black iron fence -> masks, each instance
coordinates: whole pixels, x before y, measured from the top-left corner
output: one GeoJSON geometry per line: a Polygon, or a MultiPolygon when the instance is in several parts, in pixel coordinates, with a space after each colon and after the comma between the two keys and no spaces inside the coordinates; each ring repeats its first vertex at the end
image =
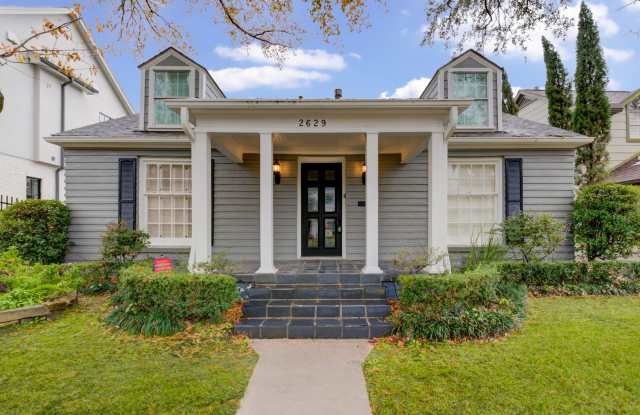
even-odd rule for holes
{"type": "Polygon", "coordinates": [[[4,195],[0,195],[0,210],[2,210],[10,206],[19,201],[19,199],[15,197],[11,196],[11,197],[4,195]]]}

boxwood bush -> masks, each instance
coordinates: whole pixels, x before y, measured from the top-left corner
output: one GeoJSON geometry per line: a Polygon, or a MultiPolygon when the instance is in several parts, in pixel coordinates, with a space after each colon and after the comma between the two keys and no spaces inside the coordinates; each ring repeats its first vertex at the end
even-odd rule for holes
{"type": "Polygon", "coordinates": [[[497,272],[495,266],[482,266],[470,272],[434,276],[428,275],[404,275],[399,277],[400,293],[399,306],[392,317],[397,333],[404,338],[438,341],[472,338],[485,338],[504,334],[517,326],[523,317],[526,299],[526,286],[517,282],[505,282],[497,272]]]}
{"type": "Polygon", "coordinates": [[[70,221],[70,211],[63,203],[53,200],[22,200],[0,212],[0,253],[12,246],[16,247],[21,257],[31,263],[42,263],[46,264],[63,262],[69,240],[68,233],[70,221]]]}
{"type": "Polygon", "coordinates": [[[107,322],[119,327],[133,334],[156,335],[170,335],[182,330],[187,320],[206,320],[212,322],[220,322],[225,311],[240,300],[234,277],[222,275],[193,274],[176,271],[156,273],[146,263],[132,265],[121,272],[117,291],[111,299],[115,307],[107,318],[107,322]]]}
{"type": "Polygon", "coordinates": [[[516,283],[526,284],[533,293],[539,295],[620,295],[640,293],[640,262],[604,261],[580,262],[560,261],[558,262],[542,262],[526,264],[520,263],[504,263],[499,265],[498,269],[501,276],[506,280],[516,283]]]}

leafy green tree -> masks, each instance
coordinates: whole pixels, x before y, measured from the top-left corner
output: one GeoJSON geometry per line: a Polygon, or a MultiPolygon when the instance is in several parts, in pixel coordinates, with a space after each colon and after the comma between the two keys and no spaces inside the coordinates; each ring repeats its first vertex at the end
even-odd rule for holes
{"type": "Polygon", "coordinates": [[[617,257],[630,255],[636,248],[640,247],[640,188],[630,185],[624,185],[609,183],[602,183],[583,187],[578,194],[573,211],[573,227],[576,243],[588,260],[601,259],[613,259],[617,257]]]}
{"type": "Polygon", "coordinates": [[[582,2],[579,17],[577,44],[577,61],[575,78],[576,96],[575,110],[573,116],[573,131],[594,138],[594,142],[578,149],[576,163],[578,170],[578,184],[591,184],[602,180],[606,175],[606,166],[608,159],[608,154],[606,147],[610,139],[610,106],[605,92],[608,81],[607,69],[599,39],[599,33],[591,11],[586,4],[582,2]]]}
{"type": "Polygon", "coordinates": [[[518,115],[519,108],[514,99],[512,89],[506,71],[503,71],[502,80],[502,95],[503,93],[502,101],[502,111],[509,114],[514,115],[518,115]]]}
{"type": "Polygon", "coordinates": [[[544,52],[544,58],[546,69],[546,77],[545,91],[548,102],[548,114],[549,124],[556,127],[568,130],[572,129],[572,119],[571,110],[572,100],[571,83],[568,78],[568,74],[562,62],[558,53],[552,44],[543,36],[542,41],[544,52]]]}

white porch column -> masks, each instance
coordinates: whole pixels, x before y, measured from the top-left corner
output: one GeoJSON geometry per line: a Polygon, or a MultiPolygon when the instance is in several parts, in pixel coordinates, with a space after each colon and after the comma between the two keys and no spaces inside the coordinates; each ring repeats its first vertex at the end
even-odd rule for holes
{"type": "Polygon", "coordinates": [[[211,258],[212,242],[211,234],[212,230],[211,203],[212,203],[211,192],[211,142],[207,134],[199,132],[195,136],[191,146],[192,178],[192,234],[189,261],[190,270],[194,271],[196,265],[205,262],[209,262],[211,258]]]}
{"type": "Polygon", "coordinates": [[[378,208],[379,174],[378,168],[379,154],[379,138],[377,133],[366,133],[366,142],[365,157],[367,167],[366,174],[366,195],[365,199],[366,213],[366,262],[362,272],[366,274],[382,274],[382,270],[379,266],[379,259],[378,255],[379,245],[378,208]]]}
{"type": "Polygon", "coordinates": [[[260,233],[260,265],[256,273],[263,274],[272,274],[278,272],[274,265],[274,260],[273,201],[273,175],[272,171],[273,159],[273,142],[271,133],[261,133],[260,136],[260,233]]]}
{"type": "Polygon", "coordinates": [[[428,245],[434,255],[442,258],[436,263],[426,267],[425,272],[433,274],[437,274],[445,272],[450,272],[451,268],[448,252],[448,223],[447,210],[448,198],[447,194],[448,190],[448,145],[447,140],[443,132],[433,132],[429,140],[428,149],[428,245]]]}

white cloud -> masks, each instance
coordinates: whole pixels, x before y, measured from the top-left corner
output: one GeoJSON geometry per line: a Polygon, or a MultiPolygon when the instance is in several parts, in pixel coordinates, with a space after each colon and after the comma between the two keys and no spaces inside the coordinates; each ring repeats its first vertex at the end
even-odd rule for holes
{"type": "Polygon", "coordinates": [[[623,90],[622,84],[617,80],[615,79],[609,79],[608,85],[607,86],[607,90],[623,90]]]}
{"type": "Polygon", "coordinates": [[[211,70],[210,73],[223,90],[229,92],[233,92],[262,87],[281,89],[297,88],[306,86],[313,82],[321,82],[329,80],[331,77],[326,73],[315,71],[308,71],[287,67],[280,68],[276,66],[256,66],[244,68],[234,67],[225,68],[218,70],[211,70]]]}
{"type": "MultiPolygon", "coordinates": [[[[341,71],[347,66],[343,56],[325,51],[321,49],[293,49],[283,54],[283,67],[307,69],[341,71]]],[[[221,57],[230,59],[237,62],[249,62],[259,64],[276,65],[277,62],[270,58],[265,56],[261,47],[254,43],[247,46],[242,46],[233,48],[224,46],[219,46],[214,49],[215,53],[221,57]]]]}
{"type": "Polygon", "coordinates": [[[362,59],[362,55],[361,55],[358,53],[354,52],[350,52],[349,55],[350,57],[358,60],[362,59]]]}
{"type": "Polygon", "coordinates": [[[617,62],[624,62],[630,59],[634,56],[635,52],[633,50],[623,49],[617,49],[604,47],[603,50],[605,58],[617,62]]]}
{"type": "Polygon", "coordinates": [[[422,77],[409,80],[406,84],[398,88],[396,88],[393,94],[389,95],[388,91],[384,91],[378,96],[383,99],[390,98],[416,98],[420,96],[420,95],[426,87],[430,80],[429,78],[422,77]]]}
{"type": "Polygon", "coordinates": [[[639,2],[632,0],[621,0],[621,7],[625,8],[624,9],[624,10],[629,9],[633,11],[639,11],[640,13],[640,2],[639,2]]]}

